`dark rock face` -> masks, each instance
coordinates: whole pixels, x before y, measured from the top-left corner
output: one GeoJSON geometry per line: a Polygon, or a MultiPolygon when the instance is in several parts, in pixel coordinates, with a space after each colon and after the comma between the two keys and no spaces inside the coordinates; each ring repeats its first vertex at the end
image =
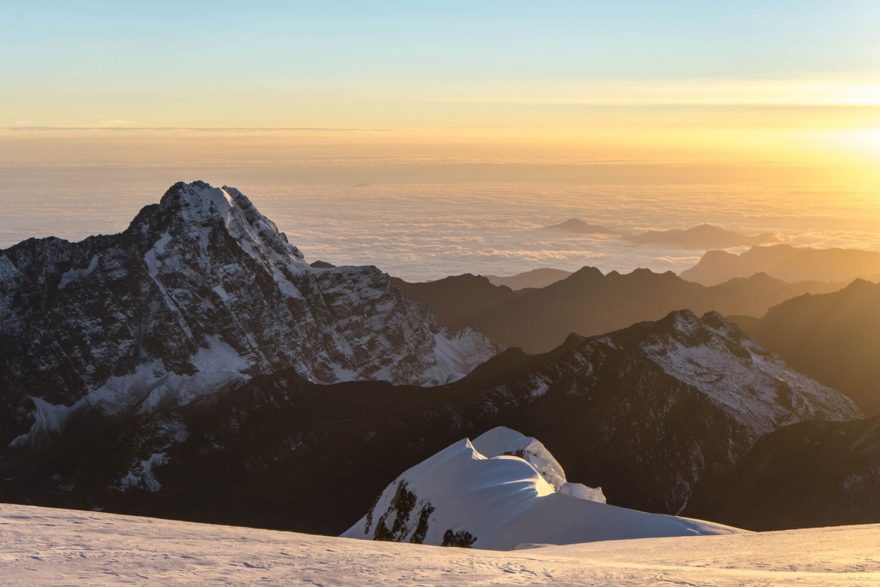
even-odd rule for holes
{"type": "Polygon", "coordinates": [[[880,346],[880,285],[858,280],[838,292],[797,297],[772,308],[761,319],[733,318],[751,337],[782,356],[792,366],[849,396],[869,415],[880,414],[880,363],[877,359],[877,350],[880,346]]]}
{"type": "Polygon", "coordinates": [[[226,392],[204,397],[188,404],[111,419],[102,414],[82,413],[68,423],[60,440],[52,445],[8,455],[0,463],[0,500],[82,507],[100,507],[115,511],[338,534],[358,520],[391,478],[456,441],[502,424],[542,439],[572,478],[603,489],[611,504],[670,514],[679,511],[699,485],[718,479],[767,431],[808,418],[856,418],[860,413],[847,398],[794,372],[715,314],[699,318],[689,312],[677,312],[658,322],[642,324],[594,339],[573,336],[553,352],[532,357],[514,349],[504,352],[456,383],[428,390],[379,382],[354,382],[323,386],[307,381],[291,369],[238,382],[226,392]]]}
{"type": "Polygon", "coordinates": [[[476,542],[477,538],[469,532],[464,530],[456,531],[449,529],[444,534],[442,546],[469,548],[476,542]]]}
{"type": "Polygon", "coordinates": [[[182,403],[258,374],[293,368],[303,377],[322,383],[359,379],[430,385],[454,380],[496,352],[496,345],[473,331],[453,332],[437,324],[427,311],[404,299],[376,267],[310,268],[297,248],[237,190],[197,183],[173,185],[157,205],[146,206],[123,233],[71,243],[56,238],[30,239],[0,253],[0,445],[35,441],[62,429],[72,410],[97,409],[113,414],[152,410],[168,403],[182,403]]]}
{"type": "Polygon", "coordinates": [[[715,484],[706,486],[696,495],[688,514],[698,516],[710,513],[719,521],[758,530],[772,530],[880,522],[880,418],[845,422],[804,422],[784,427],[762,438],[736,465],[715,484]]]}

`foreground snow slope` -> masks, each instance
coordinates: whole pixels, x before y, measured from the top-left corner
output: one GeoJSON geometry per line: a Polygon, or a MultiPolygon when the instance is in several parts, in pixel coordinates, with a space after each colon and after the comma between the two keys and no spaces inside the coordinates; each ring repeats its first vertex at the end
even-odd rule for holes
{"type": "Polygon", "coordinates": [[[612,584],[616,585],[687,584],[732,586],[780,584],[817,585],[851,585],[880,584],[880,524],[755,534],[629,540],[501,552],[358,540],[66,510],[2,504],[0,508],[0,566],[3,583],[35,585],[202,584],[310,584],[333,585],[390,584],[612,584]]]}

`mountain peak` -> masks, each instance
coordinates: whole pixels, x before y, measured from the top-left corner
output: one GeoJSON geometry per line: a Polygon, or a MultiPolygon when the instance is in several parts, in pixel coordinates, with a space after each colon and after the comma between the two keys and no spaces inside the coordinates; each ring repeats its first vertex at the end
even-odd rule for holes
{"type": "Polygon", "coordinates": [[[160,200],[160,210],[180,210],[190,219],[202,219],[209,216],[226,216],[236,205],[236,197],[244,197],[237,189],[225,187],[216,188],[201,180],[196,180],[189,183],[181,181],[176,183],[169,188],[160,200]]]}
{"type": "Polygon", "coordinates": [[[217,188],[200,179],[190,183],[178,182],[171,186],[162,197],[159,204],[159,230],[182,235],[186,238],[196,238],[204,243],[208,233],[219,227],[231,236],[247,254],[257,260],[283,266],[295,271],[306,268],[304,257],[296,247],[289,243],[285,234],[279,231],[275,223],[263,216],[245,195],[235,188],[227,186],[217,188]]]}

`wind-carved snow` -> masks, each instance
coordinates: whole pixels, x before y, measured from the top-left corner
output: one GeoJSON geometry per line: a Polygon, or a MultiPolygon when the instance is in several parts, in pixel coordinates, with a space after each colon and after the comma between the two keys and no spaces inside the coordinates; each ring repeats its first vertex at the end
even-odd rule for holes
{"type": "Polygon", "coordinates": [[[533,466],[543,478],[557,490],[566,483],[565,473],[561,465],[540,441],[522,434],[507,427],[499,426],[484,433],[472,441],[474,449],[487,458],[505,455],[516,456],[523,459],[533,466]]]}
{"type": "Polygon", "coordinates": [[[345,537],[506,550],[525,544],[568,544],[592,541],[647,537],[730,534],[741,530],[717,524],[673,516],[646,513],[607,505],[600,491],[567,482],[560,465],[540,442],[505,428],[496,428],[472,442],[468,438],[455,443],[403,473],[388,486],[368,513],[344,533],[345,537]],[[477,444],[497,456],[490,457],[477,449],[477,444]],[[532,462],[557,484],[550,483],[532,462]]]}
{"type": "MultiPolygon", "coordinates": [[[[72,283],[89,275],[98,267],[99,256],[97,254],[92,256],[87,266],[81,269],[71,269],[62,274],[58,287],[59,289],[63,289],[72,283]]],[[[0,275],[0,279],[2,279],[2,275],[0,275]]]]}
{"type": "Polygon", "coordinates": [[[675,314],[674,336],[646,342],[642,347],[649,357],[668,373],[696,388],[721,405],[756,436],[764,435],[782,425],[817,417],[841,419],[862,417],[861,413],[853,402],[841,394],[791,369],[779,358],[749,339],[740,335],[734,326],[715,313],[709,313],[701,320],[690,312],[679,312],[675,314]]]}
{"type": "MultiPolygon", "coordinates": [[[[607,503],[601,487],[593,488],[580,483],[572,483],[567,481],[565,473],[561,465],[540,441],[532,437],[528,437],[514,430],[503,426],[494,428],[477,437],[472,443],[475,449],[488,458],[503,455],[510,455],[519,457],[531,464],[546,481],[551,484],[558,493],[580,499],[584,499],[600,503],[607,503]]],[[[542,380],[543,385],[548,384],[542,380]]]]}

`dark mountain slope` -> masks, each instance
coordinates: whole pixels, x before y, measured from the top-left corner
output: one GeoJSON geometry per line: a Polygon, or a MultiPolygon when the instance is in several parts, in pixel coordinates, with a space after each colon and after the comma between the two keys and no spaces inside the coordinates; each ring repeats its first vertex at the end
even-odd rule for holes
{"type": "Polygon", "coordinates": [[[572,337],[550,353],[531,357],[512,348],[456,383],[428,390],[377,382],[352,382],[320,387],[291,370],[255,377],[224,392],[160,411],[111,418],[101,412],[78,412],[54,443],[9,452],[0,459],[0,500],[77,507],[100,507],[115,511],[338,534],[357,520],[392,477],[455,441],[503,424],[541,438],[574,479],[603,488],[610,503],[652,511],[676,513],[700,483],[720,477],[762,435],[782,425],[810,418],[858,418],[861,414],[847,398],[791,370],[714,313],[700,319],[689,312],[677,312],[660,321],[593,338],[572,337]]]}
{"type": "Polygon", "coordinates": [[[817,526],[829,526],[880,522],[880,418],[847,422],[804,422],[781,428],[759,440],[740,462],[715,485],[702,487],[687,514],[694,516],[711,513],[714,520],[758,530],[773,530],[817,526]]]}
{"type": "Polygon", "coordinates": [[[880,414],[880,362],[877,357],[880,346],[880,285],[858,280],[841,291],[829,294],[800,296],[771,308],[762,319],[733,318],[751,337],[782,356],[789,364],[851,397],[869,414],[880,414]]]}
{"type": "Polygon", "coordinates": [[[391,277],[391,285],[399,290],[406,298],[428,307],[441,323],[451,328],[463,328],[473,321],[475,316],[499,304],[517,297],[516,293],[507,287],[493,285],[486,277],[469,274],[458,275],[431,282],[411,283],[391,277]]]}

